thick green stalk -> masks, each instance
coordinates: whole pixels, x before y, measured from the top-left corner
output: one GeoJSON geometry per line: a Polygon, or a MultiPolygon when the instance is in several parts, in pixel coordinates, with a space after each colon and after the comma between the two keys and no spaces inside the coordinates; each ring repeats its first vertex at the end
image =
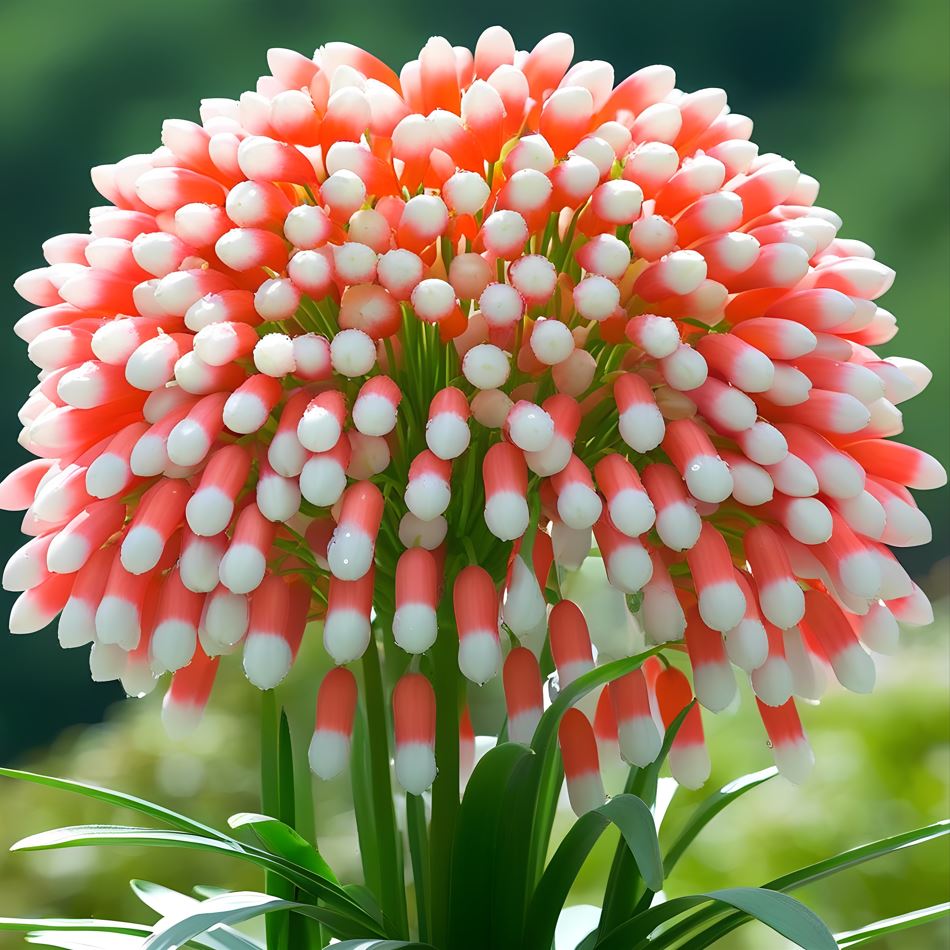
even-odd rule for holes
{"type": "MultiPolygon", "coordinates": [[[[276,699],[273,689],[262,692],[260,747],[261,779],[261,812],[276,818],[281,818],[280,766],[279,757],[280,725],[276,699]]],[[[268,914],[265,919],[267,950],[289,950],[289,915],[285,913],[268,914]]],[[[292,901],[295,896],[295,887],[282,877],[271,872],[265,872],[265,893],[292,901]]]]}
{"type": "Polygon", "coordinates": [[[375,815],[373,811],[372,787],[366,722],[363,710],[358,708],[355,715],[351,757],[351,781],[360,855],[365,885],[377,897],[382,891],[381,867],[377,859],[378,841],[375,825],[375,815]]]}
{"type": "MultiPolygon", "coordinates": [[[[297,728],[291,736],[294,771],[293,779],[295,818],[294,828],[306,840],[317,847],[316,824],[313,799],[312,776],[309,766],[308,758],[309,732],[305,734],[297,728]]],[[[299,915],[291,915],[291,923],[301,931],[301,944],[308,950],[323,950],[330,938],[324,934],[322,923],[299,915]]]]}
{"type": "MultiPolygon", "coordinates": [[[[439,633],[433,650],[434,668],[434,686],[437,710],[436,733],[436,758],[439,770],[432,788],[432,814],[430,832],[430,861],[432,942],[437,947],[444,947],[447,936],[451,862],[459,804],[459,763],[458,640],[451,604],[444,602],[439,612],[439,633]]],[[[447,602],[450,597],[454,575],[446,576],[447,602]]]]}
{"type": "Polygon", "coordinates": [[[373,808],[381,876],[381,889],[380,898],[382,910],[399,931],[392,936],[408,938],[408,925],[401,855],[401,840],[397,831],[390,772],[389,732],[387,722],[378,648],[374,640],[363,654],[362,663],[367,721],[373,808]]]}
{"type": "Polygon", "coordinates": [[[422,796],[406,794],[407,829],[411,858],[419,939],[424,942],[428,942],[431,928],[429,910],[429,902],[431,882],[428,868],[429,860],[425,806],[422,796]]]}

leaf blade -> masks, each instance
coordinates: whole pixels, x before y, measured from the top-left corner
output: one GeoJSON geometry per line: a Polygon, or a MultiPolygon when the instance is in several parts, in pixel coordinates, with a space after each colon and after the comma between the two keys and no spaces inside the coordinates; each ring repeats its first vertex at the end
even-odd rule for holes
{"type": "Polygon", "coordinates": [[[641,799],[633,795],[623,794],[613,798],[597,810],[611,821],[619,830],[644,880],[653,891],[658,891],[662,886],[664,878],[664,869],[657,835],[651,811],[641,799]]]}
{"type": "Polygon", "coordinates": [[[29,782],[58,790],[68,791],[120,807],[128,808],[185,831],[225,840],[231,840],[229,836],[212,827],[199,822],[165,807],[135,796],[87,783],[8,768],[0,768],[0,776],[29,782]]]}
{"type": "Polygon", "coordinates": [[[345,936],[353,936],[354,930],[340,914],[326,907],[306,904],[252,891],[239,891],[202,901],[200,909],[186,915],[163,919],[156,924],[152,935],[143,944],[142,950],[173,950],[217,925],[240,923],[264,914],[287,911],[293,911],[326,924],[333,930],[345,936]]]}
{"type": "MultiPolygon", "coordinates": [[[[130,885],[133,893],[147,906],[163,917],[187,912],[199,906],[202,901],[159,884],[141,880],[131,880],[130,885]]],[[[259,943],[231,928],[222,925],[207,934],[204,939],[210,950],[264,950],[259,943]]]]}
{"type": "Polygon", "coordinates": [[[887,935],[950,917],[950,901],[916,910],[896,917],[879,920],[856,930],[834,935],[840,948],[844,950],[864,945],[887,935]]]}
{"type": "Polygon", "coordinates": [[[645,803],[631,794],[622,794],[584,815],[575,822],[553,855],[532,897],[528,912],[525,935],[533,947],[544,950],[551,945],[560,912],[577,875],[606,826],[611,823],[617,827],[640,872],[658,890],[662,885],[662,860],[652,815],[645,803]]]}
{"type": "Polygon", "coordinates": [[[275,854],[311,871],[319,876],[336,885],[341,884],[328,864],[316,848],[307,841],[292,827],[280,820],[267,815],[251,813],[239,813],[228,818],[228,823],[231,828],[250,827],[266,849],[275,854]]]}
{"type": "MultiPolygon", "coordinates": [[[[786,893],[866,862],[909,847],[914,847],[950,834],[950,820],[943,820],[914,830],[874,841],[796,870],[764,884],[762,888],[786,893]]],[[[745,922],[738,915],[730,914],[690,940],[688,946],[693,950],[702,950],[745,922]]],[[[692,920],[677,925],[663,934],[656,944],[657,949],[672,945],[692,929],[715,916],[716,911],[707,909],[696,913],[692,920]]]]}
{"type": "Polygon", "coordinates": [[[474,894],[482,895],[487,906],[491,906],[491,897],[496,880],[496,847],[506,799],[498,790],[505,788],[511,776],[520,763],[533,754],[527,747],[512,743],[505,743],[490,750],[478,763],[469,780],[459,808],[450,872],[448,945],[459,950],[490,946],[492,920],[470,896],[474,894]]]}
{"type": "Polygon", "coordinates": [[[34,930],[63,931],[81,931],[85,930],[139,936],[146,936],[152,932],[151,927],[130,922],[88,918],[30,918],[0,917],[0,932],[26,932],[34,930]]]}
{"type": "Polygon", "coordinates": [[[652,945],[648,935],[663,923],[689,910],[707,903],[732,907],[748,917],[756,919],[805,950],[838,950],[834,937],[821,920],[803,904],[787,895],[759,888],[729,888],[701,894],[675,898],[637,915],[609,933],[595,945],[595,950],[644,950],[652,945]]]}
{"type": "Polygon", "coordinates": [[[378,933],[378,924],[339,887],[305,869],[267,852],[252,848],[234,840],[222,841],[185,833],[127,826],[93,825],[65,826],[30,836],[16,843],[11,849],[24,851],[53,850],[69,847],[102,846],[180,847],[223,854],[255,864],[263,869],[275,872],[313,896],[325,901],[372,933],[378,933]]]}

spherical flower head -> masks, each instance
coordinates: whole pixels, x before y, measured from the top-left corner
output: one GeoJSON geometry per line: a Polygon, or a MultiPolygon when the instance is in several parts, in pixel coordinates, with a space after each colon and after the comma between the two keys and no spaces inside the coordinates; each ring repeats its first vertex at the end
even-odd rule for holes
{"type": "MultiPolygon", "coordinates": [[[[292,668],[308,621],[324,620],[324,647],[339,665],[358,659],[375,635],[417,654],[451,633],[435,615],[454,598],[462,675],[480,683],[497,675],[514,641],[538,655],[546,642],[548,601],[569,591],[577,601],[564,634],[582,654],[630,655],[642,640],[685,650],[690,672],[649,670],[614,695],[622,753],[642,766],[659,750],[656,710],[668,725],[693,698],[715,712],[732,701],[735,675],[749,676],[778,766],[799,781],[811,761],[794,702],[819,697],[824,664],[845,687],[863,693],[874,684],[869,649],[893,649],[898,625],[928,623],[930,606],[888,548],[927,542],[931,530],[910,491],[944,485],[945,472],[931,456],[900,442],[901,404],[927,386],[931,374],[917,362],[874,353],[896,333],[895,317],[877,303],[895,276],[862,242],[838,236],[841,218],[819,205],[816,179],[751,143],[752,121],[729,110],[721,90],[680,91],[670,68],[649,66],[616,83],[607,63],[570,64],[573,43],[563,33],[520,53],[504,29],[492,28],[471,53],[437,38],[398,73],[358,47],[333,43],[308,56],[272,50],[270,71],[241,99],[205,99],[196,122],[166,122],[155,151],[93,169],[93,183],[107,204],[91,211],[90,233],[55,236],[42,247],[47,262],[15,282],[33,309],[15,325],[41,378],[21,411],[21,444],[36,456],[0,485],[0,506],[24,511],[26,542],[5,568],[4,587],[20,592],[9,619],[12,632],[28,633],[56,620],[64,647],[90,645],[93,677],[119,679],[137,696],[174,669],[164,716],[176,732],[196,723],[223,655],[238,648],[250,683],[272,689],[292,668]]],[[[418,794],[433,778],[429,695],[422,677],[399,695],[400,774],[418,794]]],[[[336,775],[348,754],[356,684],[341,674],[320,693],[314,770],[336,775]]],[[[670,758],[675,775],[694,786],[708,773],[699,708],[690,711],[670,758]]],[[[504,683],[522,724],[536,722],[538,670],[521,661],[504,683]]],[[[578,721],[565,745],[593,749],[588,728],[578,721]]]]}

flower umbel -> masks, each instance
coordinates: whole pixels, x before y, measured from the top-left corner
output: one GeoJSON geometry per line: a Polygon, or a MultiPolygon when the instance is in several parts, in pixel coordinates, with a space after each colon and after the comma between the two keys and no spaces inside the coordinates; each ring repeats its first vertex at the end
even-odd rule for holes
{"type": "MultiPolygon", "coordinates": [[[[604,803],[599,748],[642,767],[658,756],[663,730],[695,699],[714,713],[734,700],[736,671],[749,677],[779,769],[799,781],[812,760],[794,701],[821,697],[827,666],[844,688],[866,693],[875,683],[871,651],[893,650],[899,624],[928,624],[931,607],[888,548],[926,543],[931,529],[908,490],[940,487],[947,477],[933,457],[890,439],[902,431],[900,404],[925,388],[931,375],[919,362],[874,353],[897,332],[895,318],[875,303],[895,277],[864,242],[837,237],[842,219],[817,204],[818,182],[750,142],[752,121],[729,111],[722,90],[678,91],[672,69],[650,65],[614,85],[613,69],[602,61],[572,63],[573,41],[557,33],[525,53],[497,26],[483,33],[473,53],[433,37],[399,75],[361,48],[332,42],[309,57],[276,48],[254,92],[201,103],[201,123],[168,120],[157,150],[93,169],[93,183],[108,204],[90,211],[90,233],[60,235],[43,244],[48,265],[21,276],[15,287],[36,308],[15,325],[41,373],[21,413],[23,446],[36,456],[0,485],[0,506],[23,510],[27,542],[6,565],[4,587],[22,592],[10,616],[13,633],[35,632],[57,617],[63,647],[90,646],[91,674],[141,696],[171,672],[164,717],[174,732],[193,726],[208,699],[220,657],[240,650],[248,680],[270,690],[290,672],[309,621],[319,620],[334,669],[320,686],[311,767],[327,779],[346,767],[358,688],[346,667],[388,637],[407,655],[393,693],[396,779],[419,795],[437,775],[439,690],[431,687],[431,656],[448,637],[462,675],[476,685],[503,676],[509,738],[529,743],[543,708],[543,677],[555,669],[561,689],[604,659],[631,656],[647,642],[686,651],[691,676],[655,659],[610,685],[597,709],[573,708],[559,727],[572,804],[581,812],[604,803]]],[[[699,786],[709,774],[699,707],[690,706],[669,755],[680,783],[699,786]]]]}

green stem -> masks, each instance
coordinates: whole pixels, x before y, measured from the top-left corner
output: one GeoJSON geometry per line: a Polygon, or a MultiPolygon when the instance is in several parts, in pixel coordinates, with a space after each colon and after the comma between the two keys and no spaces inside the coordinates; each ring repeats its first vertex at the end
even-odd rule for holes
{"type": "Polygon", "coordinates": [[[373,809],[375,818],[376,836],[381,875],[381,888],[380,899],[383,912],[397,928],[398,933],[393,936],[408,937],[408,928],[401,855],[401,840],[397,832],[390,774],[389,733],[385,709],[383,686],[377,645],[374,640],[363,654],[362,663],[367,720],[373,809]]]}
{"type": "MultiPolygon", "coordinates": [[[[280,723],[276,699],[273,689],[262,692],[260,746],[261,780],[261,812],[275,818],[281,818],[280,764],[279,759],[280,723]]],[[[270,950],[289,950],[289,913],[275,913],[265,916],[266,947],[270,950]]],[[[295,887],[281,876],[269,871],[265,873],[264,889],[267,894],[289,900],[295,899],[295,887]]]]}
{"type": "MultiPolygon", "coordinates": [[[[440,768],[432,789],[432,814],[429,846],[430,852],[432,943],[438,947],[446,946],[447,935],[451,862],[459,804],[459,740],[458,639],[450,604],[444,602],[439,613],[439,633],[433,650],[434,670],[434,687],[438,712],[436,724],[436,759],[440,768]]],[[[455,573],[447,571],[446,588],[448,602],[455,573]]]]}
{"type": "Polygon", "coordinates": [[[406,794],[406,805],[407,827],[412,869],[419,939],[424,942],[429,940],[431,927],[429,916],[429,890],[431,886],[429,871],[429,859],[424,799],[420,796],[406,794]]]}
{"type": "MultiPolygon", "coordinates": [[[[292,736],[294,773],[293,777],[295,820],[294,827],[301,836],[316,847],[318,846],[313,796],[312,779],[308,759],[309,734],[303,734],[298,728],[292,736]]],[[[291,925],[296,926],[301,933],[303,945],[307,950],[323,950],[329,939],[329,935],[325,935],[322,924],[317,921],[298,915],[291,915],[291,925]]]]}
{"type": "Polygon", "coordinates": [[[358,708],[355,715],[351,757],[351,779],[359,849],[365,885],[377,897],[382,891],[381,867],[376,859],[377,839],[371,789],[372,783],[370,769],[366,722],[363,710],[358,708]]]}

